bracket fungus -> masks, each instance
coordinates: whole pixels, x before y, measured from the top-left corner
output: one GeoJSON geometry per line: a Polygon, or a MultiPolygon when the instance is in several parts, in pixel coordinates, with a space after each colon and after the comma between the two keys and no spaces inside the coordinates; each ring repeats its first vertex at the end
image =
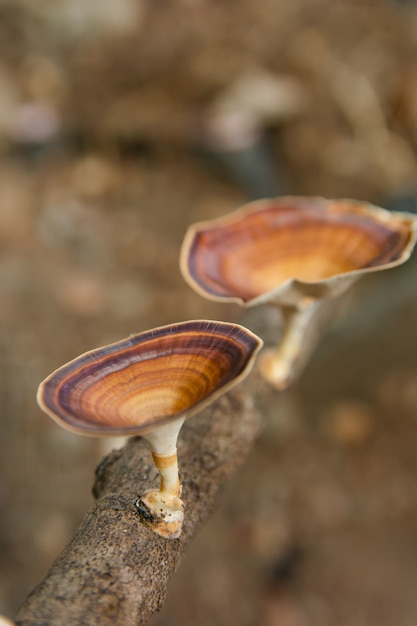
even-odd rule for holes
{"type": "Polygon", "coordinates": [[[247,307],[268,303],[278,306],[283,313],[284,325],[282,340],[275,350],[267,350],[260,356],[260,367],[264,376],[276,389],[283,389],[296,377],[313,349],[318,337],[317,327],[323,314],[323,306],[329,299],[342,293],[360,277],[367,273],[395,267],[408,259],[416,242],[417,216],[408,213],[390,212],[367,203],[347,199],[331,200],[315,197],[282,197],[252,202],[232,213],[217,219],[191,225],[186,233],[181,250],[180,266],[183,276],[190,286],[201,295],[212,300],[237,303],[247,307]]]}
{"type": "Polygon", "coordinates": [[[166,538],[176,538],[180,535],[184,516],[177,456],[177,438],[184,421],[242,380],[252,368],[256,355],[262,346],[262,340],[245,328],[236,324],[203,320],[194,320],[160,327],[134,335],[115,343],[85,353],[54,371],[40,384],[37,397],[40,407],[61,426],[75,433],[96,436],[142,436],[149,445],[155,464],[160,474],[160,489],[148,491],[138,498],[136,506],[156,533],[166,538]]]}

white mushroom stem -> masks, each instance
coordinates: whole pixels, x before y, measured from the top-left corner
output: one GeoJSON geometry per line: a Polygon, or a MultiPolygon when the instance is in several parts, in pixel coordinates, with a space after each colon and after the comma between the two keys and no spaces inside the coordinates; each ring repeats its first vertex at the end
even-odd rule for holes
{"type": "Polygon", "coordinates": [[[167,457],[158,455],[152,452],[152,454],[155,465],[160,473],[160,493],[168,493],[177,497],[180,497],[181,488],[179,479],[178,462],[177,452],[167,457]]]}
{"type": "Polygon", "coordinates": [[[261,371],[265,378],[277,389],[285,389],[294,379],[303,367],[318,341],[320,334],[320,328],[321,314],[325,301],[310,298],[306,298],[301,305],[282,309],[284,317],[284,326],[282,338],[276,349],[266,350],[261,357],[260,364],[261,371]]]}
{"type": "Polygon", "coordinates": [[[181,418],[158,427],[158,428],[144,436],[151,450],[155,464],[160,473],[160,491],[166,493],[179,497],[180,493],[180,486],[177,453],[177,442],[180,431],[186,417],[181,418]]]}
{"type": "Polygon", "coordinates": [[[151,450],[155,464],[160,474],[160,490],[151,490],[141,496],[137,505],[140,511],[145,511],[147,520],[155,532],[163,537],[172,539],[180,536],[184,516],[183,503],[180,498],[181,488],[179,477],[177,451],[177,439],[185,417],[181,418],[160,426],[144,436],[151,450]]]}

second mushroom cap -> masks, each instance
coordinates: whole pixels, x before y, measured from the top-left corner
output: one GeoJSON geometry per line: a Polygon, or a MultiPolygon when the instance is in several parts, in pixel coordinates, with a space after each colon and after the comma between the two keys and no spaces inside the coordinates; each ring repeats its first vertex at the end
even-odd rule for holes
{"type": "Polygon", "coordinates": [[[416,242],[417,216],[405,213],[393,213],[372,205],[352,200],[326,200],[322,198],[294,197],[282,197],[253,202],[230,214],[212,221],[194,224],[188,230],[182,246],[180,262],[183,277],[196,291],[208,299],[227,302],[234,302],[247,307],[268,303],[279,307],[283,316],[283,332],[277,349],[261,355],[260,368],[265,378],[277,389],[284,389],[302,369],[317,342],[329,314],[328,299],[342,293],[363,274],[395,267],[408,259],[416,242]]]}
{"type": "Polygon", "coordinates": [[[416,238],[416,218],[407,214],[392,213],[369,204],[351,200],[327,200],[322,198],[283,197],[253,202],[230,214],[211,221],[194,224],[188,229],[181,252],[181,269],[184,277],[195,290],[210,299],[234,301],[249,306],[271,299],[286,298],[290,291],[300,291],[300,297],[326,295],[333,283],[340,285],[358,274],[399,264],[409,257],[416,238]]]}

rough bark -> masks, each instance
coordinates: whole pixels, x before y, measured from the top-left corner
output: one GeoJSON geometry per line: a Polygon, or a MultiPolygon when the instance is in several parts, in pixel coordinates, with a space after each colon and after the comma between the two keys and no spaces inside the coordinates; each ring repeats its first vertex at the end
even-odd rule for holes
{"type": "Polygon", "coordinates": [[[166,540],[154,534],[138,514],[135,504],[138,495],[159,481],[147,447],[140,438],[133,439],[123,448],[108,455],[98,467],[94,491],[98,501],[90,510],[67,547],[56,560],[45,578],[30,594],[16,619],[18,625],[84,626],[121,624],[128,626],[146,623],[151,615],[161,607],[165,599],[168,581],[177,568],[186,547],[216,506],[223,487],[245,459],[266,416],[258,404],[264,393],[270,393],[254,374],[247,382],[186,423],[180,435],[179,448],[180,469],[185,507],[185,522],[181,537],[176,540],[166,540]]]}

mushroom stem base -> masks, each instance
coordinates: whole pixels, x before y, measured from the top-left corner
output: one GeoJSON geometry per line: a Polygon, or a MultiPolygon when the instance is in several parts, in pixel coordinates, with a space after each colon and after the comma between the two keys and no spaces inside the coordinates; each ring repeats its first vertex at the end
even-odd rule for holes
{"type": "Polygon", "coordinates": [[[265,350],[260,358],[260,370],[264,378],[274,387],[279,390],[286,389],[300,373],[314,349],[320,338],[322,319],[325,301],[306,298],[300,307],[288,307],[283,310],[284,318],[284,327],[281,341],[276,349],[265,350]]]}
{"type": "Polygon", "coordinates": [[[291,383],[292,377],[288,363],[284,363],[279,359],[277,357],[276,350],[272,349],[264,351],[259,360],[259,368],[264,379],[273,387],[278,390],[285,390],[291,383]]]}
{"type": "Polygon", "coordinates": [[[175,539],[180,537],[184,518],[184,508],[183,501],[178,497],[166,492],[153,490],[145,493],[136,501],[136,506],[142,518],[152,529],[157,534],[167,539],[175,539]]]}

